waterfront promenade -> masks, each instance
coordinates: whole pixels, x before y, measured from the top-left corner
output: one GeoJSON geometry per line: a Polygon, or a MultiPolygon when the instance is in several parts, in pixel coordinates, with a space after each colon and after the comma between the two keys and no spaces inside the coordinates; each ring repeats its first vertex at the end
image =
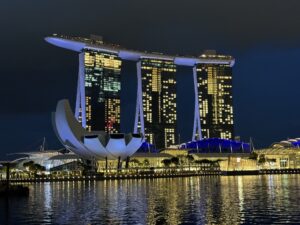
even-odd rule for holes
{"type": "MultiPolygon", "coordinates": [[[[27,182],[31,183],[48,182],[78,181],[118,180],[131,179],[144,179],[167,178],[183,177],[204,176],[235,176],[254,175],[277,174],[300,174],[300,169],[273,169],[269,170],[263,170],[241,171],[231,171],[209,170],[188,171],[184,171],[176,172],[178,171],[173,171],[154,173],[145,172],[139,173],[126,173],[122,172],[116,173],[98,173],[82,176],[84,175],[69,175],[65,176],[47,175],[32,177],[11,177],[10,180],[11,183],[18,183],[27,182]]],[[[1,178],[0,181],[5,182],[5,179],[1,178]]]]}

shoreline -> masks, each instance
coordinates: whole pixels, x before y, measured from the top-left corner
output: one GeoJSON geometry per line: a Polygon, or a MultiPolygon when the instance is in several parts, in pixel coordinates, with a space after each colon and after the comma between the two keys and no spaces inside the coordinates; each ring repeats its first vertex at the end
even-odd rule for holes
{"type": "MultiPolygon", "coordinates": [[[[113,180],[138,179],[145,179],[168,178],[184,177],[205,176],[239,176],[256,175],[289,174],[300,174],[300,169],[274,169],[272,170],[266,170],[232,171],[206,171],[183,173],[174,172],[166,173],[137,174],[124,174],[120,173],[108,174],[98,174],[83,176],[76,176],[54,177],[47,177],[25,178],[14,178],[10,179],[9,183],[30,183],[53,182],[76,181],[90,181],[113,180]]],[[[0,182],[5,182],[4,178],[0,182]]]]}

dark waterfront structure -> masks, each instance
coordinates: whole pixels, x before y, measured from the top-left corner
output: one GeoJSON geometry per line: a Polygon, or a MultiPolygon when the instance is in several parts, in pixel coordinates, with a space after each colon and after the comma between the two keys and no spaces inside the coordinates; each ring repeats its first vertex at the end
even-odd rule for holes
{"type": "Polygon", "coordinates": [[[117,45],[103,43],[102,38],[94,36],[90,39],[55,35],[45,39],[51,44],[74,51],[79,52],[79,69],[75,116],[88,131],[103,130],[109,133],[117,133],[121,132],[122,119],[131,117],[133,122],[130,132],[143,134],[150,143],[155,145],[157,149],[173,146],[179,142],[191,140],[199,140],[206,138],[216,137],[229,139],[233,138],[232,76],[231,68],[235,61],[231,56],[219,55],[212,51],[207,52],[197,57],[187,57],[166,55],[159,53],[151,53],[125,49],[117,45]],[[192,75],[193,79],[194,107],[186,110],[193,113],[193,120],[187,122],[190,132],[188,140],[180,140],[179,136],[183,133],[178,127],[177,83],[176,79],[178,67],[188,67],[192,71],[185,76],[192,75]],[[122,63],[132,61],[135,65],[135,71],[129,70],[124,73],[134,73],[137,81],[136,88],[136,107],[134,116],[126,109],[127,115],[121,113],[122,109],[121,91],[122,87],[121,77],[126,69],[122,63]]]}

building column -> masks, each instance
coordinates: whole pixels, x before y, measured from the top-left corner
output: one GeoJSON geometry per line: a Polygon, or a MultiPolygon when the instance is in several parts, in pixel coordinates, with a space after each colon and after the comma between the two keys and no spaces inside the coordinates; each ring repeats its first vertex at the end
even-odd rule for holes
{"type": "Polygon", "coordinates": [[[198,90],[197,73],[197,67],[198,66],[194,65],[193,70],[193,75],[194,91],[195,97],[194,116],[193,133],[192,137],[192,141],[194,141],[196,140],[196,136],[198,133],[197,140],[201,140],[202,139],[202,135],[200,119],[199,108],[199,99],[198,90]]]}
{"type": "Polygon", "coordinates": [[[75,117],[78,121],[79,120],[80,108],[81,110],[81,119],[82,127],[85,128],[86,128],[86,108],[85,89],[85,78],[84,59],[84,52],[83,52],[79,54],[79,69],[78,74],[77,91],[76,98],[75,113],[75,117]]]}
{"type": "MultiPolygon", "coordinates": [[[[78,76],[77,87],[76,98],[75,113],[75,117],[79,122],[79,118],[80,104],[80,74],[78,71],[78,76]]],[[[80,68],[79,69],[80,71],[80,68]]]]}
{"type": "Polygon", "coordinates": [[[140,133],[145,134],[144,123],[143,109],[142,92],[142,86],[141,67],[141,61],[138,61],[137,64],[137,93],[136,110],[134,126],[134,133],[137,133],[138,131],[138,124],[140,121],[141,128],[140,133]]]}

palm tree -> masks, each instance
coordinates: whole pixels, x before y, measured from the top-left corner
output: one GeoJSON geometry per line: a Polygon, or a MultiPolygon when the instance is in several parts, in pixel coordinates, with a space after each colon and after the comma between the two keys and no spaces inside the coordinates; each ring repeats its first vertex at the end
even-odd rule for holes
{"type": "Polygon", "coordinates": [[[140,161],[137,159],[134,158],[129,161],[134,164],[140,165],[140,161]]]}
{"type": "Polygon", "coordinates": [[[255,152],[251,152],[250,157],[249,155],[249,159],[256,160],[258,159],[258,154],[255,152]]]}
{"type": "Polygon", "coordinates": [[[259,165],[260,164],[264,164],[266,161],[265,155],[264,154],[260,154],[262,155],[259,155],[258,160],[259,165]]]}
{"type": "Polygon", "coordinates": [[[47,170],[46,169],[45,167],[40,165],[40,164],[35,163],[32,161],[27,162],[23,163],[23,166],[28,169],[30,175],[32,172],[34,175],[35,177],[39,171],[40,172],[47,170]]]}
{"type": "Polygon", "coordinates": [[[194,161],[194,157],[192,155],[188,154],[186,157],[188,161],[189,171],[190,169],[190,164],[194,161]]]}
{"type": "Polygon", "coordinates": [[[163,163],[165,167],[169,167],[172,162],[171,159],[163,159],[161,162],[163,163]]]}
{"type": "Polygon", "coordinates": [[[144,167],[148,167],[150,164],[149,160],[147,159],[146,159],[143,161],[144,167]]]}
{"type": "Polygon", "coordinates": [[[212,161],[212,164],[211,165],[213,168],[214,169],[220,170],[220,163],[218,163],[225,160],[219,159],[212,161]]]}
{"type": "Polygon", "coordinates": [[[173,164],[177,167],[179,164],[179,158],[177,157],[173,157],[170,159],[172,164],[173,164]]]}

